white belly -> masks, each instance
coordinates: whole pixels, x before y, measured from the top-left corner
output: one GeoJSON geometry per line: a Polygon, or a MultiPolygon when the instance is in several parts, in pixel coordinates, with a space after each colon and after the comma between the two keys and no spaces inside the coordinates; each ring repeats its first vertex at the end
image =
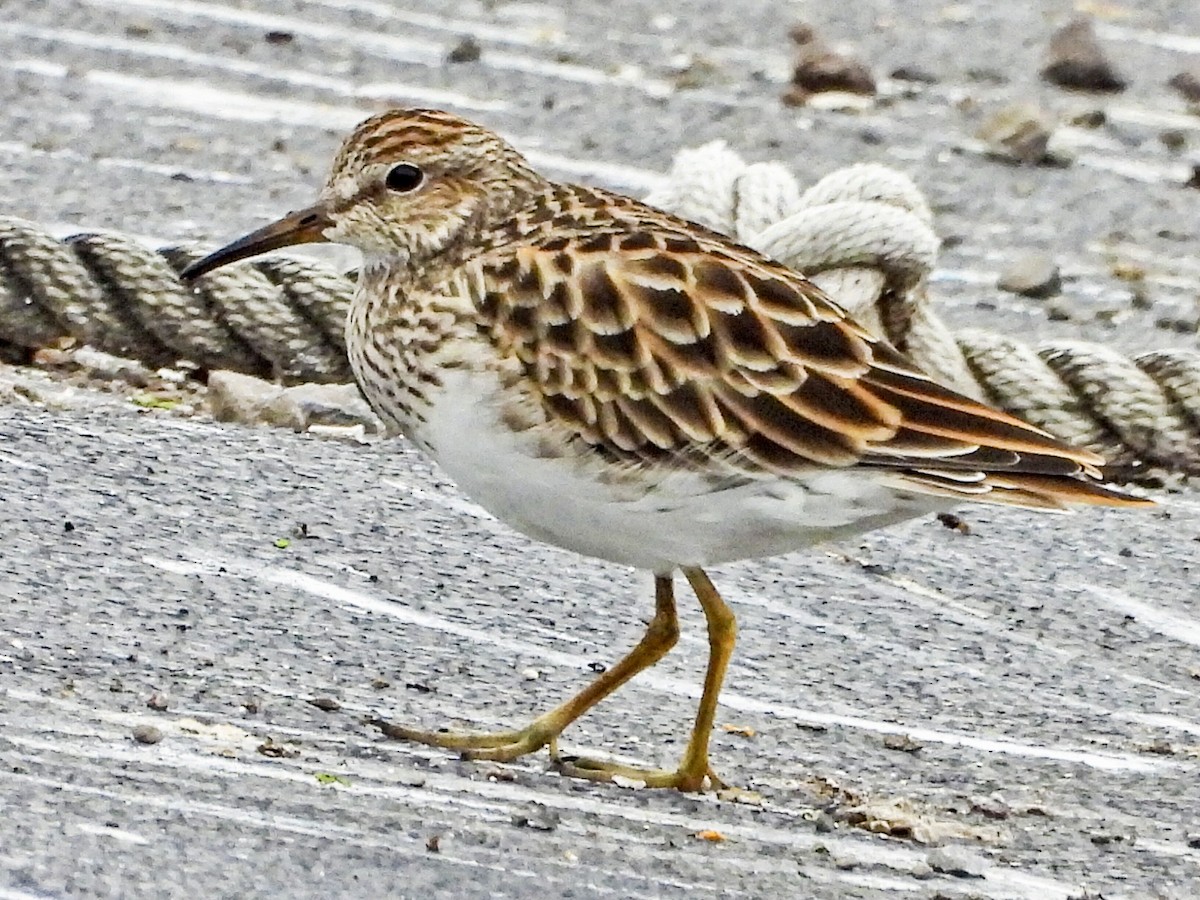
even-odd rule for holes
{"type": "Polygon", "coordinates": [[[944,507],[946,501],[899,494],[877,483],[866,470],[822,471],[800,480],[769,477],[731,487],[696,472],[665,469],[631,470],[616,479],[606,463],[590,454],[548,455],[544,452],[545,429],[515,433],[500,422],[496,404],[486,400],[500,388],[495,376],[460,370],[445,373],[443,389],[434,392],[425,422],[412,436],[429,447],[438,463],[472,500],[512,527],[536,539],[599,558],[663,574],[683,566],[703,566],[786,553],[826,540],[855,534],[944,507]]]}

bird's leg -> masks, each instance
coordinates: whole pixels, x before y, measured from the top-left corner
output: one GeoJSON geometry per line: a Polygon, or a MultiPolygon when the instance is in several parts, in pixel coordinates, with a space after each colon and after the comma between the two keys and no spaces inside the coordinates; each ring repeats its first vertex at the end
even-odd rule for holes
{"type": "Polygon", "coordinates": [[[709,742],[714,723],[719,696],[736,641],[737,627],[736,618],[704,571],[698,568],[688,568],[684,572],[703,609],[707,622],[710,650],[703,691],[691,737],[679,767],[680,790],[699,790],[706,774],[711,775],[708,759],[709,742]]]}
{"type": "Polygon", "coordinates": [[[655,576],[656,613],[638,644],[624,657],[572,698],[534,720],[524,729],[492,733],[460,733],[418,730],[378,722],[388,736],[453,750],[460,750],[465,758],[510,761],[548,745],[553,758],[558,759],[557,737],[566,727],[637,674],[655,664],[675,645],[679,635],[672,576],[655,576]]]}
{"type": "Polygon", "coordinates": [[[595,760],[579,760],[559,764],[567,773],[596,780],[610,780],[615,775],[641,781],[649,787],[673,787],[681,791],[698,791],[703,789],[706,777],[713,789],[722,789],[725,785],[712,771],[708,759],[708,750],[719,694],[736,640],[736,618],[705,573],[700,568],[685,568],[683,571],[694,591],[706,616],[710,650],[703,691],[688,745],[676,770],[646,770],[595,760]]]}

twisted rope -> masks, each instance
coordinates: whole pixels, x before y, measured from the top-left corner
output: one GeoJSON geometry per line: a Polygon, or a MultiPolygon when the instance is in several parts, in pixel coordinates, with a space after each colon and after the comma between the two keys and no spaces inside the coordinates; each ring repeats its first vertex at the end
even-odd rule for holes
{"type": "Polygon", "coordinates": [[[197,248],[171,247],[156,251],[117,233],[82,234],[58,241],[31,222],[0,216],[0,340],[28,348],[46,347],[65,336],[107,352],[159,366],[185,359],[204,369],[228,369],[285,381],[352,382],[341,328],[353,290],[352,280],[325,265],[282,257],[264,257],[251,265],[231,267],[212,273],[198,291],[180,281],[178,273],[201,254],[197,248]]]}
{"type": "MultiPolygon", "coordinates": [[[[972,329],[953,336],[932,310],[925,288],[939,247],[925,199],[906,176],[879,165],[857,165],[835,172],[803,192],[792,174],[778,163],[748,164],[721,142],[679,152],[665,187],[647,199],[651,203],[724,232],[807,274],[865,325],[886,336],[925,369],[965,393],[988,400],[1070,442],[1105,454],[1113,476],[1133,477],[1151,467],[1200,474],[1200,351],[1155,351],[1128,358],[1104,346],[1078,341],[1056,341],[1035,348],[1008,337],[972,329]]],[[[153,250],[116,233],[83,234],[59,241],[28,221],[0,216],[0,341],[26,348],[45,347],[67,336],[107,352],[162,366],[183,358],[204,369],[228,369],[284,381],[351,382],[342,329],[353,286],[348,277],[325,265],[274,255],[213,272],[194,289],[181,283],[177,272],[201,254],[195,246],[153,250]]]]}

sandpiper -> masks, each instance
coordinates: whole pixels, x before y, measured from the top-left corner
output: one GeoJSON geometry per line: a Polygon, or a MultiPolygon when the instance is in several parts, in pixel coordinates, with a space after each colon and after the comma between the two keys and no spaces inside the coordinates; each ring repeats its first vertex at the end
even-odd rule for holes
{"type": "Polygon", "coordinates": [[[188,267],[188,279],[264,251],[306,242],[341,242],[361,249],[363,260],[346,327],[347,352],[360,387],[379,417],[434,458],[466,493],[501,520],[536,539],[654,574],[656,612],[637,646],[577,695],[519,730],[478,734],[391,728],[390,733],[485,759],[510,760],[546,746],[567,772],[603,781],[619,776],[688,792],[721,785],[709,766],[708,745],[721,684],[735,642],[736,621],[703,569],[726,562],[782,554],[973,500],[1047,510],[1074,504],[1148,506],[1101,483],[1102,458],[936,383],[887,343],[860,326],[804,276],[718,233],[606,190],[554,182],[536,173],[516,150],[492,132],[442,110],[398,109],[370,117],[345,140],[316,204],[263,227],[188,267]],[[641,769],[605,761],[559,757],[556,738],[571,722],[669,651],[679,636],[672,579],[680,571],[689,582],[707,617],[710,651],[703,692],[687,748],[676,770],[641,769]]]}

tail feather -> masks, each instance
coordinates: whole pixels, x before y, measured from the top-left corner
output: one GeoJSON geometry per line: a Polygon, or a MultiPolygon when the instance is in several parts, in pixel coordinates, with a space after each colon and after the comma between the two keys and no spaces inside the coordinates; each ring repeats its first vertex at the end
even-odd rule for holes
{"type": "Polygon", "coordinates": [[[1154,507],[1154,501],[1130,495],[1079,476],[994,472],[985,473],[980,480],[964,481],[959,474],[913,470],[889,473],[888,482],[896,489],[957,499],[1045,510],[1063,510],[1073,505],[1088,505],[1133,508],[1154,507]]]}

